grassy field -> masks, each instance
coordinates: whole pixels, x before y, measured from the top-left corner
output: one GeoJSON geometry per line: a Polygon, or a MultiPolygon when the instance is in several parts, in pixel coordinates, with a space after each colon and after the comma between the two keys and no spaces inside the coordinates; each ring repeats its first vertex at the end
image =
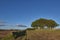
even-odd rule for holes
{"type": "Polygon", "coordinates": [[[60,40],[60,30],[46,30],[40,29],[42,30],[31,30],[27,31],[27,38],[30,40],[60,40]]]}
{"type": "MultiPolygon", "coordinates": [[[[13,35],[12,32],[15,32],[15,31],[0,31],[0,40],[60,40],[60,29],[57,30],[54,30],[54,29],[53,30],[49,30],[49,29],[46,30],[46,29],[40,29],[39,30],[37,29],[37,30],[26,30],[26,34],[23,36],[20,35],[21,33],[19,32],[19,34],[20,36],[19,37],[17,37],[17,39],[14,39],[14,37],[13,35]],[[4,36],[3,38],[2,36],[4,36]],[[5,33],[5,34],[4,34],[5,33]],[[1,37],[2,37],[2,38],[1,37]]],[[[24,32],[23,32],[24,33],[24,32]]]]}
{"type": "MultiPolygon", "coordinates": [[[[0,40],[15,40],[13,35],[12,32],[18,32],[18,30],[0,30],[0,40]]],[[[19,31],[20,31],[20,30],[19,29],[19,31]]]]}

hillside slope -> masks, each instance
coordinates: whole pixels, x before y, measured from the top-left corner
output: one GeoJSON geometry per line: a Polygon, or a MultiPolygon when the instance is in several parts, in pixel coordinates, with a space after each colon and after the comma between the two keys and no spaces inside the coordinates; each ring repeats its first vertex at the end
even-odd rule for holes
{"type": "Polygon", "coordinates": [[[27,39],[30,40],[60,40],[60,30],[28,30],[27,33],[27,39]]]}
{"type": "Polygon", "coordinates": [[[13,35],[12,32],[15,32],[15,31],[0,31],[0,40],[60,40],[60,30],[26,30],[26,32],[23,31],[23,34],[26,34],[22,36],[20,35],[22,33],[20,32],[17,34],[18,37],[15,39],[13,35]],[[1,39],[1,37],[4,37],[1,39]],[[7,35],[6,34],[7,34],[7,35]],[[5,35],[6,35],[6,36],[5,35]]]}

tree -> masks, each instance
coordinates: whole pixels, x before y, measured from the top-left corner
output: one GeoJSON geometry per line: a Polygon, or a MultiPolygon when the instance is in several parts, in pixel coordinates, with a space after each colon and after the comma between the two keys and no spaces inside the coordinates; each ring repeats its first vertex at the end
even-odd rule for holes
{"type": "Polygon", "coordinates": [[[40,28],[44,28],[45,24],[47,20],[43,18],[41,18],[37,20],[33,22],[32,22],[31,26],[35,28],[39,28],[40,26],[40,28]]]}
{"type": "Polygon", "coordinates": [[[53,28],[59,25],[53,20],[47,20],[46,24],[47,23],[46,25],[49,27],[47,28],[53,28]]]}
{"type": "Polygon", "coordinates": [[[50,20],[42,18],[41,18],[37,20],[36,20],[33,22],[32,22],[31,26],[35,28],[44,28],[46,26],[49,28],[53,28],[59,25],[53,20],[50,20]]]}

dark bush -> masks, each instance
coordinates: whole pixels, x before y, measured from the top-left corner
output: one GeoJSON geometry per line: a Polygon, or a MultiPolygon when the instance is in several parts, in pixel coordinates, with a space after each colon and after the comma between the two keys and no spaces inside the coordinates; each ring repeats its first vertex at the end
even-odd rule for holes
{"type": "Polygon", "coordinates": [[[19,37],[27,35],[26,34],[26,30],[18,32],[12,32],[13,35],[15,39],[19,37]]]}

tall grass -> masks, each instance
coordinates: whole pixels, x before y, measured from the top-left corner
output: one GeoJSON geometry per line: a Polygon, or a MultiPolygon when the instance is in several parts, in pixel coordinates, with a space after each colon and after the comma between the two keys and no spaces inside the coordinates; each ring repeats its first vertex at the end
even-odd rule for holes
{"type": "Polygon", "coordinates": [[[14,38],[12,34],[8,34],[8,35],[1,39],[0,40],[14,40],[14,38]]]}

